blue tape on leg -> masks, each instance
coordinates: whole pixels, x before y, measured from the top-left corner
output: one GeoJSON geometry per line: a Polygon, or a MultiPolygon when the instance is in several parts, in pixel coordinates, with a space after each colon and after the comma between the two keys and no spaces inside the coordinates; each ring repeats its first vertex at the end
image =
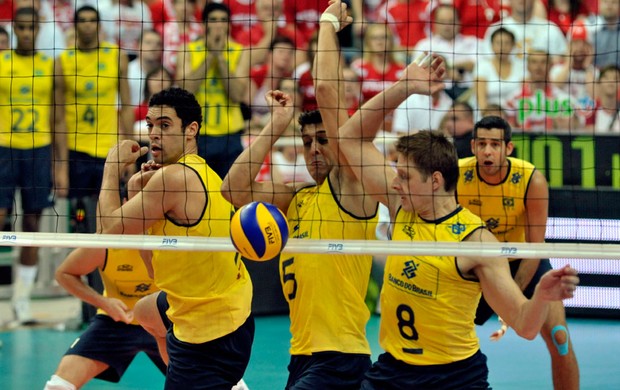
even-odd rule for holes
{"type": "Polygon", "coordinates": [[[562,325],[556,325],[551,331],[551,338],[553,343],[557,349],[560,355],[560,356],[564,356],[568,354],[569,350],[569,335],[568,331],[566,327],[562,325]],[[556,341],[555,334],[559,331],[564,331],[566,334],[566,340],[564,343],[560,344],[556,341]]]}

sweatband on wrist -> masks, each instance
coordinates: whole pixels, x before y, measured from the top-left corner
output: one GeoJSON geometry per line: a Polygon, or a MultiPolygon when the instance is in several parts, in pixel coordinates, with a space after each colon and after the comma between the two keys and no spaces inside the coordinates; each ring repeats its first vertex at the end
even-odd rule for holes
{"type": "Polygon", "coordinates": [[[334,15],[326,12],[322,14],[320,18],[320,22],[331,22],[336,32],[338,32],[340,28],[340,22],[337,16],[334,15]]]}

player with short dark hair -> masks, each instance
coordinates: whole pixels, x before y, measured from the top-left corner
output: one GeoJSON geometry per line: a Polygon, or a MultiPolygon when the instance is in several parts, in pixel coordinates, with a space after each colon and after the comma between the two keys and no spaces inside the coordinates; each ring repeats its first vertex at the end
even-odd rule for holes
{"type": "MultiPolygon", "coordinates": [[[[476,123],[470,148],[475,156],[459,160],[460,174],[457,195],[459,203],[480,217],[500,242],[521,242],[544,243],[547,222],[549,197],[548,185],[544,175],[532,164],[524,160],[510,157],[514,147],[511,140],[512,130],[508,122],[498,116],[489,116],[482,119],[476,123]]],[[[540,333],[547,346],[551,357],[554,387],[558,389],[579,389],[579,368],[567,327],[564,306],[560,300],[550,304],[547,316],[540,333]]],[[[526,297],[531,298],[542,276],[552,268],[548,259],[510,259],[511,273],[517,285],[526,297]]],[[[477,310],[475,324],[482,325],[495,313],[483,295],[477,310]]]]}
{"type": "MultiPolygon", "coordinates": [[[[23,212],[21,229],[26,232],[39,232],[41,215],[44,209],[53,205],[54,195],[65,198],[68,185],[67,160],[67,141],[62,117],[55,110],[54,59],[40,51],[35,42],[39,32],[40,18],[35,8],[18,8],[14,16],[13,27],[17,42],[15,49],[0,52],[0,130],[0,217],[0,226],[4,226],[7,215],[14,206],[16,189],[20,191],[23,212]],[[56,192],[52,194],[52,184],[56,192]]],[[[38,266],[38,247],[22,247],[20,253],[13,288],[11,303],[18,324],[29,324],[35,322],[31,311],[30,300],[38,266]]]]}
{"type": "Polygon", "coordinates": [[[156,340],[134,320],[133,309],[139,299],[153,293],[156,289],[152,279],[149,275],[138,250],[78,248],[70,253],[56,271],[56,279],[68,292],[98,308],[98,313],[92,320],[85,332],[80,335],[67,350],[54,374],[46,384],[43,390],[73,390],[81,388],[92,379],[96,378],[112,382],[119,382],[124,373],[139,352],[144,352],[165,376],[167,366],[160,356],[156,340]],[[105,288],[102,295],[83,282],[81,277],[97,269],[101,273],[105,288]]]}
{"type": "MultiPolygon", "coordinates": [[[[221,179],[198,154],[197,138],[202,122],[202,110],[192,93],[178,88],[168,88],[151,97],[146,119],[150,142],[150,150],[153,160],[142,165],[141,170],[128,181],[128,201],[122,205],[118,195],[120,178],[123,171],[148,151],[148,147],[140,147],[137,142],[126,140],[111,149],[107,157],[99,204],[99,214],[103,233],[124,234],[141,234],[145,231],[152,235],[173,236],[228,237],[233,208],[220,193],[221,179]]],[[[165,389],[204,388],[231,388],[241,380],[249,361],[254,334],[254,321],[251,315],[252,283],[244,265],[237,253],[212,251],[179,251],[156,250],[142,254],[158,288],[166,293],[169,306],[166,313],[172,324],[166,338],[169,361],[165,389]]]]}
{"type": "MultiPolygon", "coordinates": [[[[365,195],[361,183],[343,163],[339,150],[338,138],[330,137],[348,117],[343,94],[338,93],[342,88],[341,68],[334,24],[322,22],[320,27],[315,79],[320,110],[302,113],[299,122],[306,166],[315,183],[258,182],[255,178],[265,158],[294,117],[293,97],[279,91],[271,91],[265,96],[273,115],[266,126],[239,157],[224,180],[222,191],[225,197],[238,207],[253,201],[265,201],[276,205],[287,214],[291,239],[374,239],[378,216],[378,203],[365,195]]],[[[366,336],[366,324],[370,316],[365,300],[372,262],[371,255],[337,254],[286,254],[279,257],[281,283],[285,298],[289,304],[292,334],[287,389],[357,389],[370,364],[370,348],[366,336]]],[[[351,22],[346,17],[346,7],[338,1],[332,1],[325,12],[340,20],[341,29],[351,22]]]]}

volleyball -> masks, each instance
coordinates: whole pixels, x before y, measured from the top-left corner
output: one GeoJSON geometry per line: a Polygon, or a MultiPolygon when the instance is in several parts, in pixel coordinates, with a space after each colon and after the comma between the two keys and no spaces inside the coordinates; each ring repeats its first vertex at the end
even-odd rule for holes
{"type": "Polygon", "coordinates": [[[235,212],[231,221],[230,234],[233,244],[239,253],[244,257],[250,260],[259,261],[264,261],[273,259],[283,250],[287,242],[289,235],[288,222],[284,214],[275,206],[269,203],[263,202],[252,202],[242,207],[235,212]]]}

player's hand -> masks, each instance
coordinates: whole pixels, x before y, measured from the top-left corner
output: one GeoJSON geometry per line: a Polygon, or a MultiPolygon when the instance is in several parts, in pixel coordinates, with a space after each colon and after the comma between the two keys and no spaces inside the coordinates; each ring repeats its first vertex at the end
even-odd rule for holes
{"type": "Polygon", "coordinates": [[[114,298],[107,298],[101,306],[101,307],[114,321],[127,323],[128,324],[132,322],[134,317],[133,311],[129,309],[125,303],[118,299],[114,298]]]}
{"type": "Polygon", "coordinates": [[[562,268],[551,270],[544,274],[536,287],[535,293],[542,299],[546,301],[555,301],[572,298],[579,282],[578,272],[568,264],[562,268]]]}
{"type": "Polygon", "coordinates": [[[143,189],[149,181],[158,170],[163,167],[163,165],[155,162],[152,159],[141,165],[141,169],[137,172],[131,176],[131,178],[127,182],[128,199],[132,198],[139,192],[143,190],[143,189]]]}
{"type": "Polygon", "coordinates": [[[148,146],[140,146],[136,141],[130,140],[123,140],[111,148],[106,159],[106,163],[113,163],[120,164],[126,166],[130,165],[136,162],[138,158],[144,155],[148,152],[148,146]]]}
{"type": "Polygon", "coordinates": [[[163,165],[159,163],[157,163],[153,160],[150,160],[145,163],[141,163],[141,170],[143,173],[156,171],[163,167],[163,165]]]}
{"type": "Polygon", "coordinates": [[[295,109],[294,111],[293,99],[287,94],[278,90],[270,90],[264,95],[268,106],[270,108],[271,114],[272,127],[276,131],[283,127],[286,128],[293,118],[295,109]]]}
{"type": "Polygon", "coordinates": [[[349,14],[347,10],[347,5],[340,0],[330,0],[328,6],[324,12],[324,14],[331,14],[337,17],[339,21],[340,25],[338,32],[340,31],[353,22],[353,18],[349,14]]]}
{"type": "Polygon", "coordinates": [[[443,58],[433,53],[422,54],[415,59],[411,64],[409,64],[403,73],[401,80],[407,83],[407,90],[409,94],[431,95],[444,89],[445,87],[443,80],[446,70],[443,58]]]}

